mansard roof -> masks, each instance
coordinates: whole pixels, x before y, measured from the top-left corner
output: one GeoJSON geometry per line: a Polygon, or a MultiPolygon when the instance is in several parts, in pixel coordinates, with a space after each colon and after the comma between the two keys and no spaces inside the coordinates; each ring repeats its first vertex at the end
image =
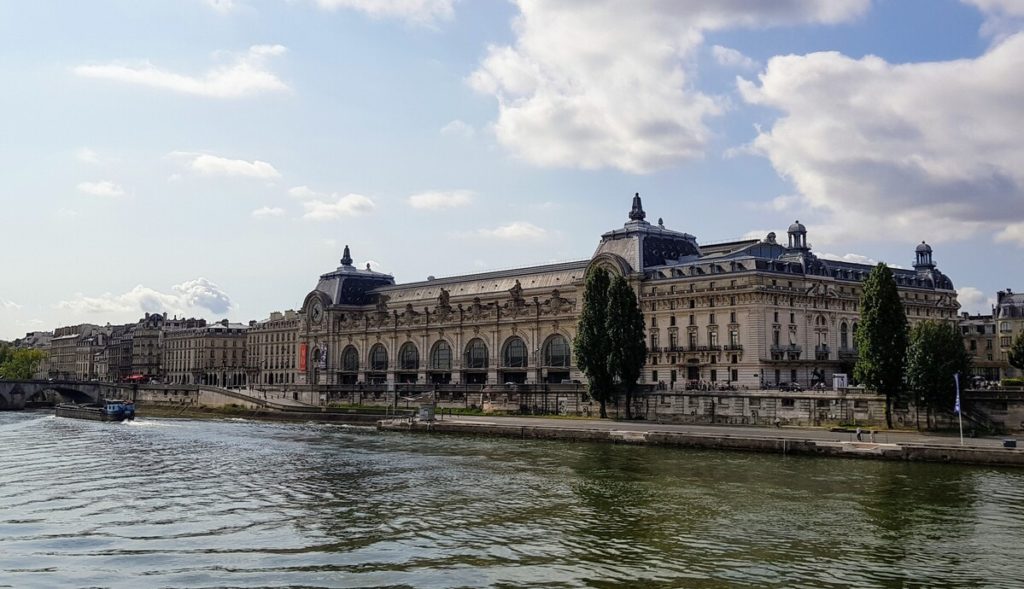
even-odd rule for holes
{"type": "Polygon", "coordinates": [[[391,304],[425,301],[435,301],[441,294],[441,288],[445,289],[452,298],[485,296],[505,293],[514,288],[517,282],[524,291],[536,288],[547,290],[572,287],[573,283],[583,278],[590,260],[580,260],[553,264],[431,279],[417,282],[382,286],[375,289],[373,294],[386,295],[391,304]]]}

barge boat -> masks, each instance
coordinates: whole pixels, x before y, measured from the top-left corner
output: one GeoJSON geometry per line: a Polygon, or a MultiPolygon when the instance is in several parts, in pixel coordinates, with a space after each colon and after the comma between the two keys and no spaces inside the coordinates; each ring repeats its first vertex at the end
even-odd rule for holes
{"type": "Polygon", "coordinates": [[[116,421],[133,420],[135,415],[135,409],[133,401],[115,400],[105,400],[101,403],[85,404],[62,403],[56,406],[56,417],[62,417],[103,421],[116,421]]]}

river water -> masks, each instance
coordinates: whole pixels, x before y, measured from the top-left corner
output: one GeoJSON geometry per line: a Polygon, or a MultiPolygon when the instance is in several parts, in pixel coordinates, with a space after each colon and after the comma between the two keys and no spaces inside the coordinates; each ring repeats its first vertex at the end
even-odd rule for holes
{"type": "Polygon", "coordinates": [[[1024,471],[619,446],[380,433],[368,428],[312,424],[275,424],[234,420],[140,419],[133,423],[109,424],[57,418],[37,411],[0,413],[0,587],[646,587],[1024,587],[1024,471]]]}

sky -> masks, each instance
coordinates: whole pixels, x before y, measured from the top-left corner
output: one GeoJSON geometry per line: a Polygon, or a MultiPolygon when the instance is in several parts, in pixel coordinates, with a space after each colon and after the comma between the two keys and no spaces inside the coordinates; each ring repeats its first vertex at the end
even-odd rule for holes
{"type": "Polygon", "coordinates": [[[1024,0],[282,0],[97,0],[89,2],[0,2],[0,252],[0,340],[68,324],[134,322],[147,311],[245,322],[299,306],[320,275],[337,267],[345,244],[358,264],[393,274],[397,282],[589,258],[603,233],[626,222],[633,192],[641,193],[648,218],[711,243],[778,233],[799,218],[818,256],[910,267],[915,245],[926,239],[940,268],[953,279],[966,312],[988,312],[997,289],[1024,289],[1024,141],[1024,0]]]}

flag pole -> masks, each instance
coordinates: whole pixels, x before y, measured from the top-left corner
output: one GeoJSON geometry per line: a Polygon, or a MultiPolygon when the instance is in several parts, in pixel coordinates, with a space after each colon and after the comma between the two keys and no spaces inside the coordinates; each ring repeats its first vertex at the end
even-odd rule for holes
{"type": "Polygon", "coordinates": [[[961,446],[964,446],[962,420],[962,414],[960,398],[960,391],[959,374],[957,371],[954,375],[956,386],[956,395],[955,410],[958,415],[960,435],[960,442],[961,446]]]}

